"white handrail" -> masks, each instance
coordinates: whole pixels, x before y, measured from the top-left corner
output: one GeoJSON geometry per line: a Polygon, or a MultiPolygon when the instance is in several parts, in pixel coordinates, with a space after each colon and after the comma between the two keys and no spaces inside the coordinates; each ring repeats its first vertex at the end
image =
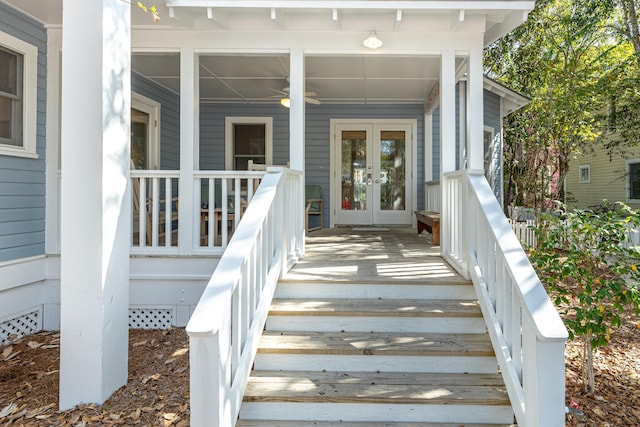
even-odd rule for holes
{"type": "Polygon", "coordinates": [[[568,336],[566,329],[535,272],[484,176],[482,171],[459,171],[444,175],[446,184],[443,188],[454,193],[446,196],[461,203],[450,213],[454,218],[452,224],[460,228],[447,234],[448,239],[458,238],[457,242],[447,242],[451,260],[459,260],[458,268],[465,268],[474,284],[491,339],[519,426],[565,426],[565,401],[564,344],[568,336]]]}
{"type": "Polygon", "coordinates": [[[286,267],[283,262],[294,258],[297,248],[290,246],[290,241],[300,241],[303,237],[303,229],[288,224],[296,224],[296,219],[304,207],[293,195],[287,193],[291,179],[299,184],[303,174],[285,169],[270,168],[265,175],[208,284],[186,328],[190,338],[190,400],[191,422],[192,427],[209,426],[229,427],[235,424],[250,371],[278,279],[286,267]],[[285,230],[289,233],[301,234],[284,239],[285,230]]]}

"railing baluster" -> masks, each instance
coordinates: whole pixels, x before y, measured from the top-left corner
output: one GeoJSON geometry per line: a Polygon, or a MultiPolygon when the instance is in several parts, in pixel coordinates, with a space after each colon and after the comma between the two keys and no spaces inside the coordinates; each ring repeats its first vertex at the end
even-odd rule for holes
{"type": "Polygon", "coordinates": [[[147,232],[147,216],[146,214],[148,209],[147,202],[147,191],[146,187],[147,179],[145,178],[139,178],[139,192],[138,196],[139,204],[139,244],[142,248],[147,245],[147,232]]]}
{"type": "Polygon", "coordinates": [[[172,237],[173,229],[172,212],[173,206],[172,193],[171,182],[170,178],[164,178],[165,186],[165,222],[165,247],[172,247],[172,237]]]}
{"type": "Polygon", "coordinates": [[[215,210],[216,209],[215,202],[215,178],[208,178],[208,198],[207,213],[208,223],[206,224],[208,229],[207,238],[207,246],[212,248],[215,244],[215,237],[217,233],[216,215],[215,210]]]}

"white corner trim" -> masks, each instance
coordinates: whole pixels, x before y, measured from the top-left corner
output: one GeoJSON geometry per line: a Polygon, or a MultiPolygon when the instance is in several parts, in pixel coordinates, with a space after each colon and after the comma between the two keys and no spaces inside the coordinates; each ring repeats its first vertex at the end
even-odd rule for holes
{"type": "Polygon", "coordinates": [[[0,292],[9,289],[44,280],[46,279],[46,255],[36,256],[1,262],[0,263],[0,277],[2,277],[2,281],[0,281],[0,292]]]}

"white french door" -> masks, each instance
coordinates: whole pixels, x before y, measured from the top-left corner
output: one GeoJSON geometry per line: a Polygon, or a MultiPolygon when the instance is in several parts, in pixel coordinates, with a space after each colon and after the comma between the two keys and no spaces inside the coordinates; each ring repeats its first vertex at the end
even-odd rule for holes
{"type": "Polygon", "coordinates": [[[386,225],[411,224],[412,190],[411,170],[412,160],[411,156],[414,136],[411,123],[354,122],[335,124],[333,149],[335,161],[333,167],[335,180],[333,200],[336,214],[335,223],[345,225],[386,225]]]}

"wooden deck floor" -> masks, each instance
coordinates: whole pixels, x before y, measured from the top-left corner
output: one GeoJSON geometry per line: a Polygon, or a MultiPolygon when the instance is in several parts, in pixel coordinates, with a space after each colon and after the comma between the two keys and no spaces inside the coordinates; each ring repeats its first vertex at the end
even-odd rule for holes
{"type": "Polygon", "coordinates": [[[425,232],[419,237],[415,228],[375,227],[341,227],[319,230],[309,234],[306,239],[306,254],[287,275],[286,280],[325,281],[344,281],[369,282],[374,281],[423,282],[427,281],[450,282],[464,281],[439,255],[440,248],[431,245],[431,235],[425,232]]]}

